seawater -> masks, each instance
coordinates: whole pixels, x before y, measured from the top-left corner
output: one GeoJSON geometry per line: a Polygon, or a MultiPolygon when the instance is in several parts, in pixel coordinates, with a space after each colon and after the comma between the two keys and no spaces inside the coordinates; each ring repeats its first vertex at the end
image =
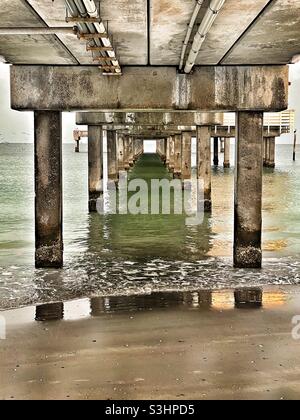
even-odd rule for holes
{"type": "MultiPolygon", "coordinates": [[[[64,228],[65,262],[63,270],[34,270],[34,195],[33,146],[28,144],[0,144],[0,309],[58,300],[59,301],[81,297],[144,294],[160,291],[185,291],[203,289],[217,289],[247,286],[300,284],[300,164],[292,162],[292,145],[276,145],[276,170],[264,169],[263,214],[263,246],[264,266],[262,270],[234,270],[232,266],[234,168],[223,170],[221,159],[219,168],[213,170],[212,186],[213,208],[211,216],[206,215],[202,226],[186,226],[184,216],[143,215],[137,216],[88,214],[87,167],[87,147],[81,144],[81,154],[74,153],[74,145],[63,146],[64,208],[64,228]]],[[[142,164],[133,169],[131,176],[142,176],[146,179],[158,176],[169,176],[157,157],[145,156],[142,164]]],[[[233,148],[231,162],[235,164],[233,148]]]]}

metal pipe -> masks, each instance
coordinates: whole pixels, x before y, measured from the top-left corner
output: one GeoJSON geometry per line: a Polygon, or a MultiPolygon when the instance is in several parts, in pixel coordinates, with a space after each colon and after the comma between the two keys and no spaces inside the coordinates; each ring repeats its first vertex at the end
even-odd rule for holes
{"type": "MultiPolygon", "coordinates": [[[[87,11],[90,17],[98,17],[98,11],[96,6],[94,0],[82,0],[87,11]]],[[[96,28],[99,33],[104,33],[107,31],[106,30],[103,23],[101,22],[99,23],[94,23],[95,28],[96,28]]],[[[108,37],[106,38],[102,38],[103,45],[106,47],[111,47],[112,45],[109,38],[108,37]]],[[[115,58],[115,52],[113,51],[108,51],[107,53],[110,58],[115,58]]],[[[117,59],[116,59],[111,62],[115,66],[119,66],[119,63],[117,59]]],[[[116,69],[116,72],[120,73],[121,71],[120,69],[116,69]]]]}
{"type": "MultiPolygon", "coordinates": [[[[66,0],[66,3],[69,11],[72,17],[76,18],[77,17],[85,18],[88,17],[88,14],[82,1],[83,0],[66,0]]],[[[77,24],[81,34],[94,34],[97,32],[96,29],[92,23],[83,23],[81,22],[77,24]]],[[[100,47],[103,45],[102,44],[99,39],[91,39],[89,43],[90,46],[100,47]]],[[[106,57],[104,53],[99,52],[97,55],[102,57],[106,57]]]]}
{"type": "Polygon", "coordinates": [[[184,69],[185,73],[190,73],[195,63],[200,50],[205,39],[213,24],[216,19],[218,14],[222,8],[226,0],[211,0],[210,5],[202,21],[194,38],[192,46],[184,69]]]}
{"type": "MultiPolygon", "coordinates": [[[[94,0],[67,0],[67,5],[73,16],[75,15],[83,17],[99,17],[99,13],[94,0]]],[[[113,48],[110,40],[107,36],[101,39],[101,43],[99,39],[93,40],[95,46],[101,47],[102,46],[113,49],[110,51],[102,52],[98,51],[98,55],[102,57],[107,57],[113,59],[112,64],[117,67],[115,71],[120,74],[121,70],[119,66],[119,63],[115,56],[115,52],[113,48]]],[[[106,33],[106,29],[103,22],[95,22],[93,23],[88,23],[84,24],[84,28],[80,28],[82,33],[97,33],[104,34],[106,33]]],[[[107,65],[110,66],[110,60],[108,60],[107,65]]]]}
{"type": "Polygon", "coordinates": [[[182,50],[180,63],[179,68],[181,70],[182,70],[184,62],[184,59],[189,41],[195,24],[197,18],[200,10],[204,2],[204,0],[197,0],[197,2],[192,16],[189,24],[188,27],[187,33],[185,38],[182,50]]]}
{"type": "Polygon", "coordinates": [[[77,35],[78,31],[77,27],[40,27],[42,28],[34,27],[19,27],[15,28],[9,27],[1,27],[0,30],[0,35],[38,35],[61,34],[73,34],[77,35]]]}

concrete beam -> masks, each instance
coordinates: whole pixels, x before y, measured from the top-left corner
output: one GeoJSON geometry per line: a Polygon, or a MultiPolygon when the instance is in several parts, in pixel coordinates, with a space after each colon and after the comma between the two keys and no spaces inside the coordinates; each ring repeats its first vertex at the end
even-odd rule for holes
{"type": "Polygon", "coordinates": [[[188,75],[178,73],[175,67],[124,67],[122,77],[109,78],[99,75],[99,68],[79,66],[20,66],[11,66],[11,108],[18,110],[52,110],[56,111],[97,110],[141,111],[145,110],[164,111],[235,111],[281,111],[288,108],[288,66],[238,66],[196,67],[193,73],[188,75]]]}
{"type": "MultiPolygon", "coordinates": [[[[215,136],[219,137],[228,138],[232,138],[236,137],[237,133],[236,131],[236,127],[231,127],[222,126],[218,127],[213,127],[211,133],[212,137],[216,137],[215,136]]],[[[266,138],[270,137],[268,138],[278,137],[282,134],[282,130],[279,126],[277,127],[273,126],[275,127],[264,127],[263,130],[263,137],[266,138]]]]}
{"type": "Polygon", "coordinates": [[[139,112],[135,113],[111,112],[106,113],[104,112],[81,112],[76,114],[76,124],[79,125],[124,125],[129,126],[133,125],[138,126],[180,126],[223,125],[223,113],[209,113],[187,112],[139,112]]]}

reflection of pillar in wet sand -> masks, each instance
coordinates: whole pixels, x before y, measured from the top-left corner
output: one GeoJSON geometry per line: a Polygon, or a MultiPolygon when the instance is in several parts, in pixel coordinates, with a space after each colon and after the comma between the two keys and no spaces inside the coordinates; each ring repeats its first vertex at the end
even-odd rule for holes
{"type": "Polygon", "coordinates": [[[62,320],[64,316],[64,304],[60,302],[59,303],[55,303],[40,305],[36,307],[36,318],[35,316],[36,321],[49,321],[62,320]]]}

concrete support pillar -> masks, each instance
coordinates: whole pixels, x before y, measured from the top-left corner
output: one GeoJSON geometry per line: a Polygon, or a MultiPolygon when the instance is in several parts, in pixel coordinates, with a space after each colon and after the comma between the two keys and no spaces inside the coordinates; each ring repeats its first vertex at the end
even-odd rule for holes
{"type": "Polygon", "coordinates": [[[245,112],[237,112],[237,130],[236,153],[237,159],[236,163],[235,182],[235,210],[234,233],[234,263],[235,267],[244,268],[260,268],[262,263],[261,237],[262,219],[262,172],[263,116],[263,112],[245,112]]]}
{"type": "Polygon", "coordinates": [[[112,130],[108,130],[107,133],[107,145],[108,167],[108,177],[109,181],[114,181],[116,184],[118,180],[117,159],[117,146],[116,131],[112,130]]]}
{"type": "Polygon", "coordinates": [[[267,149],[268,151],[267,144],[267,139],[265,136],[263,139],[263,166],[267,166],[267,149]]]}
{"type": "Polygon", "coordinates": [[[160,142],[161,146],[160,147],[161,153],[161,157],[164,163],[165,163],[166,159],[166,141],[167,141],[166,139],[162,139],[160,142]]]}
{"type": "Polygon", "coordinates": [[[119,171],[123,171],[125,170],[124,157],[124,137],[122,134],[118,134],[117,137],[117,157],[118,173],[119,175],[119,171]]]}
{"type": "Polygon", "coordinates": [[[174,171],[175,163],[175,137],[173,134],[170,138],[170,144],[169,153],[170,155],[169,168],[172,173],[174,171]]]}
{"type": "Polygon", "coordinates": [[[125,170],[129,170],[130,167],[129,162],[129,137],[127,136],[125,136],[123,140],[124,148],[124,168],[125,170]]]}
{"type": "Polygon", "coordinates": [[[223,153],[225,152],[225,138],[220,138],[220,152],[223,153]]]}
{"type": "Polygon", "coordinates": [[[275,146],[276,142],[275,137],[272,137],[268,139],[269,141],[269,146],[268,151],[269,149],[268,163],[268,167],[273,168],[275,168],[275,146]]]}
{"type": "Polygon", "coordinates": [[[174,144],[175,149],[174,154],[174,176],[177,178],[181,178],[182,157],[182,136],[180,133],[179,135],[175,135],[174,144]]]}
{"type": "Polygon", "coordinates": [[[224,168],[230,168],[230,138],[225,138],[224,141],[224,168]]]}
{"type": "Polygon", "coordinates": [[[133,145],[134,161],[135,162],[136,162],[140,155],[140,140],[138,139],[134,139],[133,145]]]}
{"type": "Polygon", "coordinates": [[[218,137],[214,137],[214,157],[213,161],[215,166],[218,166],[219,164],[219,139],[218,137]]]}
{"type": "Polygon", "coordinates": [[[197,126],[197,178],[203,181],[204,193],[204,212],[210,212],[212,208],[211,193],[211,138],[210,131],[211,131],[209,126],[197,126]]]}
{"type": "Polygon", "coordinates": [[[266,152],[265,167],[269,167],[270,163],[270,138],[266,138],[266,152]]]}
{"type": "Polygon", "coordinates": [[[162,153],[161,152],[161,140],[156,140],[156,152],[160,157],[162,153]]]}
{"type": "Polygon", "coordinates": [[[89,204],[89,212],[96,212],[96,207],[97,201],[100,196],[103,192],[103,132],[102,127],[98,126],[88,126],[88,170],[89,204]]]}
{"type": "Polygon", "coordinates": [[[191,132],[183,132],[182,135],[182,169],[181,176],[182,180],[190,180],[191,178],[191,146],[192,136],[191,132]]]}
{"type": "Polygon", "coordinates": [[[134,164],[134,160],[133,143],[134,141],[132,137],[129,137],[128,144],[128,159],[129,165],[131,168],[134,164]]]}
{"type": "Polygon", "coordinates": [[[169,168],[170,160],[170,138],[169,136],[166,140],[166,162],[165,162],[167,167],[169,168]]]}
{"type": "Polygon", "coordinates": [[[139,156],[141,156],[144,152],[144,142],[141,138],[141,140],[139,140],[139,156]]]}
{"type": "Polygon", "coordinates": [[[76,141],[75,152],[75,153],[79,153],[80,151],[80,140],[74,140],[76,141]]]}
{"type": "Polygon", "coordinates": [[[36,268],[61,268],[63,264],[62,203],[62,132],[61,113],[49,111],[36,111],[34,114],[34,144],[35,166],[35,261],[36,268]]]}

